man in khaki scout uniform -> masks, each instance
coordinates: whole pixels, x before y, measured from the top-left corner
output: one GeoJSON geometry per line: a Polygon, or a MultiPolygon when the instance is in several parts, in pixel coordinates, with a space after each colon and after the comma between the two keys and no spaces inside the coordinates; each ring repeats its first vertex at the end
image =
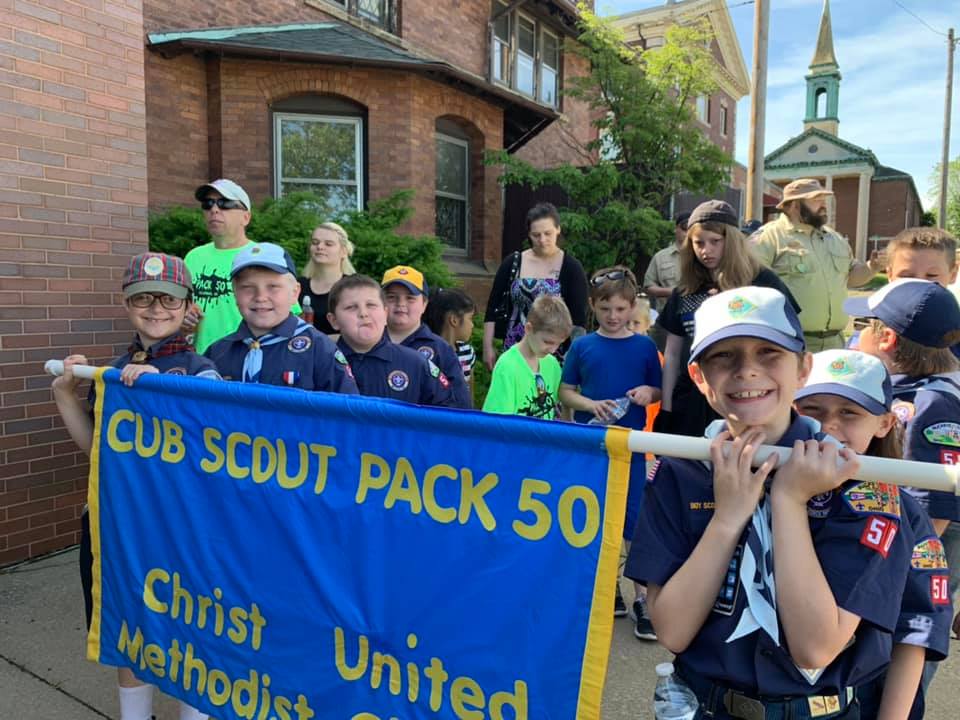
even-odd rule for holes
{"type": "Polygon", "coordinates": [[[874,274],[867,264],[853,258],[848,241],[826,225],[827,213],[827,197],[832,191],[824,189],[816,179],[799,179],[787,185],[784,190],[783,200],[776,207],[783,212],[778,218],[768,223],[753,237],[755,252],[760,261],[772,269],[786,284],[801,307],[800,318],[808,351],[813,352],[844,347],[842,331],[849,320],[842,307],[849,287],[858,287],[867,283],[874,274]]]}
{"type": "MultiPolygon", "coordinates": [[[[680,281],[680,265],[679,252],[685,239],[690,212],[684,212],[675,217],[675,242],[657,252],[653,257],[646,271],[643,282],[644,290],[651,299],[651,307],[659,313],[680,281]]],[[[646,334],[654,340],[660,352],[665,351],[666,331],[656,325],[652,325],[646,334]]]]}

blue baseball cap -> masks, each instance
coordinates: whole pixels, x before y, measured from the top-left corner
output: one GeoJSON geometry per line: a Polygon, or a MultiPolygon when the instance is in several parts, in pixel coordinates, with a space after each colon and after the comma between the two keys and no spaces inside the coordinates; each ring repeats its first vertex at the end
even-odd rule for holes
{"type": "Polygon", "coordinates": [[[836,395],[852,401],[874,415],[882,415],[890,411],[892,403],[892,385],[889,374],[881,360],[871,355],[857,351],[845,349],[836,349],[814,354],[811,373],[805,386],[796,392],[797,399],[819,394],[836,395]]]}
{"type": "Polygon", "coordinates": [[[848,298],[844,303],[844,311],[853,316],[865,318],[877,318],[900,336],[926,347],[945,348],[957,343],[960,338],[960,306],[951,292],[934,282],[918,279],[906,278],[893,281],[868,297],[848,298]]]}
{"type": "Polygon", "coordinates": [[[272,243],[264,242],[262,243],[252,243],[237,253],[232,262],[231,273],[231,278],[235,277],[242,270],[249,267],[260,267],[282,274],[290,273],[296,276],[296,269],[291,256],[283,247],[272,243]]]}
{"type": "Polygon", "coordinates": [[[695,331],[689,362],[693,362],[710,346],[722,340],[738,337],[751,337],[769,341],[792,352],[804,351],[805,343],[801,326],[796,312],[785,296],[774,288],[748,286],[719,293],[705,300],[694,313],[695,331]]]}

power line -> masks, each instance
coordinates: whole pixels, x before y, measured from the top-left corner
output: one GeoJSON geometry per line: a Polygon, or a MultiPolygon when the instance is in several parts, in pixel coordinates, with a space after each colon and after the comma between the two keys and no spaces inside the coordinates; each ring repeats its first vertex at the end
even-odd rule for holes
{"type": "Polygon", "coordinates": [[[892,2],[902,9],[905,12],[912,16],[927,28],[933,32],[944,37],[947,37],[947,33],[940,31],[933,27],[918,15],[906,7],[898,0],[892,0],[892,2]]]}

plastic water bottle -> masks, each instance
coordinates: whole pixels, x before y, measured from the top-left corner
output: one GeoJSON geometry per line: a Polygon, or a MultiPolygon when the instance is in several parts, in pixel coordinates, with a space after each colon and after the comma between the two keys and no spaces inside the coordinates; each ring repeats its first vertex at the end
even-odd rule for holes
{"type": "Polygon", "coordinates": [[[695,695],[681,680],[674,675],[674,667],[672,663],[661,663],[656,666],[656,671],[658,678],[654,694],[654,712],[656,720],[694,720],[699,704],[695,695]]]}
{"type": "Polygon", "coordinates": [[[624,396],[619,398],[615,401],[616,405],[611,419],[607,421],[602,420],[596,417],[593,418],[586,424],[591,425],[607,425],[612,424],[623,417],[628,411],[632,403],[629,397],[624,396]]]}
{"type": "Polygon", "coordinates": [[[312,325],[314,320],[315,315],[310,296],[305,294],[301,304],[302,310],[302,319],[307,323],[312,325]]]}

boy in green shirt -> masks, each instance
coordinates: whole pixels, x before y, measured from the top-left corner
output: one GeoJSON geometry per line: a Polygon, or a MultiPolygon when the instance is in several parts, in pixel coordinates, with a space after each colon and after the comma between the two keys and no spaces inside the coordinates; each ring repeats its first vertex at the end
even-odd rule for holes
{"type": "Polygon", "coordinates": [[[573,325],[569,311],[561,298],[554,296],[540,296],[534,303],[527,317],[524,338],[501,356],[494,368],[488,393],[483,408],[486,412],[522,415],[545,419],[555,419],[561,372],[560,364],[552,354],[569,336],[573,325]]]}

